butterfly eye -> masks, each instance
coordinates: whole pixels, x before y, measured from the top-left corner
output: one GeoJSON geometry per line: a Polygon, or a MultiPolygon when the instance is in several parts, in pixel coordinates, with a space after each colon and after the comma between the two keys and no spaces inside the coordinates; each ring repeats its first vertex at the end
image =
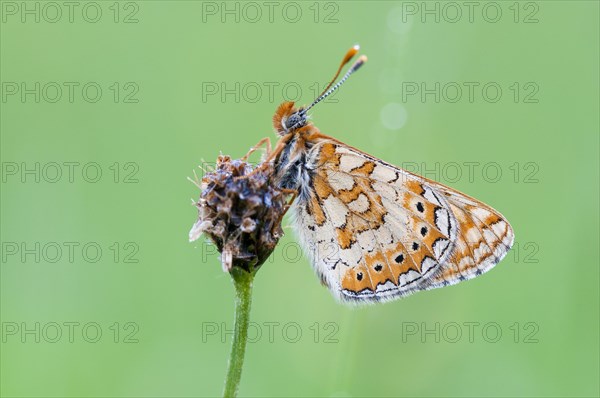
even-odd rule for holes
{"type": "Polygon", "coordinates": [[[289,129],[302,127],[305,123],[306,121],[306,117],[298,112],[294,113],[288,117],[284,124],[285,125],[285,129],[289,131],[289,129]]]}

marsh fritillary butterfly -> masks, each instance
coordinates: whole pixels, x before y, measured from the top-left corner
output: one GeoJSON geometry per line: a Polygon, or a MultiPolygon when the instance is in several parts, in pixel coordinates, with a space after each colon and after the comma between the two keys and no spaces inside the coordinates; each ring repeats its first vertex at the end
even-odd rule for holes
{"type": "Polygon", "coordinates": [[[447,286],[471,279],[489,270],[504,257],[513,244],[514,236],[511,226],[501,214],[489,206],[456,190],[399,168],[321,133],[308,119],[308,110],[328,96],[365,63],[366,57],[360,56],[339,82],[332,86],[342,69],[359,51],[356,45],[345,56],[336,74],[327,88],[309,107],[297,108],[292,101],[281,103],[273,118],[274,127],[280,139],[272,151],[268,137],[262,140],[246,155],[267,143],[267,155],[264,162],[274,166],[274,181],[277,186],[294,194],[294,223],[314,267],[323,282],[339,300],[346,302],[375,302],[397,299],[418,291],[447,286]]]}

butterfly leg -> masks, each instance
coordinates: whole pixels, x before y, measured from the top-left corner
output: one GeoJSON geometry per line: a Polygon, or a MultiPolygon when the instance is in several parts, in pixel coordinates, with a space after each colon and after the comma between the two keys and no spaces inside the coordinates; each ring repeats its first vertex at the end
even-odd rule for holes
{"type": "Polygon", "coordinates": [[[272,147],[271,142],[269,137],[264,137],[266,138],[261,139],[256,145],[251,148],[245,156],[241,158],[241,160],[246,161],[252,153],[256,151],[262,147],[264,145],[265,145],[266,153],[267,157],[272,151],[272,147]]]}
{"type": "Polygon", "coordinates": [[[281,152],[285,147],[288,141],[281,139],[278,141],[274,149],[271,147],[271,143],[269,137],[265,137],[246,154],[241,160],[246,161],[249,156],[255,151],[259,149],[260,147],[266,143],[266,158],[262,160],[262,162],[247,175],[235,177],[237,179],[247,178],[259,172],[263,172],[271,166],[273,161],[281,152]]]}
{"type": "Polygon", "coordinates": [[[285,206],[280,218],[277,222],[281,222],[281,221],[287,212],[291,207],[298,194],[297,190],[291,189],[284,189],[286,188],[282,189],[281,190],[282,193],[292,195],[291,198],[285,206]]]}
{"type": "Polygon", "coordinates": [[[291,198],[285,206],[284,204],[284,209],[279,218],[277,221],[276,225],[281,223],[285,215],[290,208],[294,201],[297,196],[297,191],[292,189],[281,189],[280,191],[285,194],[291,194],[292,196],[291,198]]]}

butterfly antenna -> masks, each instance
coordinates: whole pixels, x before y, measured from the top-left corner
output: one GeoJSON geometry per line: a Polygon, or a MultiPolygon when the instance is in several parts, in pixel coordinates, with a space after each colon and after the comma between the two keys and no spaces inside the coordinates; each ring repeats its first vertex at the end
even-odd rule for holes
{"type": "Polygon", "coordinates": [[[356,55],[360,48],[361,47],[357,44],[352,47],[352,48],[348,50],[340,64],[338,69],[336,73],[327,86],[319,96],[326,92],[335,82],[335,81],[341,72],[342,68],[356,55]]]}
{"type": "Polygon", "coordinates": [[[367,57],[363,55],[357,60],[340,80],[334,86],[333,84],[340,73],[343,67],[355,56],[359,49],[359,45],[355,45],[347,52],[342,61],[335,75],[331,81],[322,93],[315,99],[311,105],[310,105],[299,113],[304,114],[318,103],[327,97],[337,89],[348,79],[350,75],[357,71],[367,60],[367,57]]]}

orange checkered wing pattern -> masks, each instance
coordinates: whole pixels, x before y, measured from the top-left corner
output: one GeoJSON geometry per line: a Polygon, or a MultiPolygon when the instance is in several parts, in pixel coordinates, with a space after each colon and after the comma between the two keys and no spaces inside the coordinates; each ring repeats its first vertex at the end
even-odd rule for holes
{"type": "Polygon", "coordinates": [[[318,133],[307,136],[305,145],[310,148],[305,164],[311,178],[301,179],[299,189],[300,195],[295,205],[297,229],[317,273],[338,299],[351,302],[375,302],[396,299],[418,291],[450,285],[473,278],[489,270],[502,259],[513,244],[514,234],[509,224],[501,214],[489,206],[453,189],[398,168],[329,137],[318,133]]]}

